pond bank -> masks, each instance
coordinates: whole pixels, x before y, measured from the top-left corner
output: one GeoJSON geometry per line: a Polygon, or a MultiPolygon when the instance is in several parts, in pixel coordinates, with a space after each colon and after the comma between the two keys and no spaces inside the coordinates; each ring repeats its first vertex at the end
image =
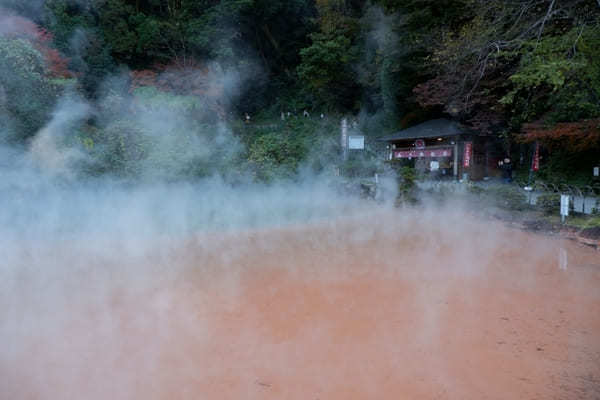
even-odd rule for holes
{"type": "Polygon", "coordinates": [[[469,209],[486,218],[501,221],[511,226],[526,231],[539,233],[552,236],[560,236],[590,246],[600,249],[600,218],[599,214],[588,215],[572,212],[563,223],[558,212],[558,207],[555,211],[550,204],[543,203],[536,205],[528,204],[526,193],[522,188],[514,184],[481,183],[435,182],[416,182],[415,188],[411,195],[414,201],[429,206],[436,206],[455,201],[459,204],[467,204],[469,209]]]}
{"type": "Polygon", "coordinates": [[[559,236],[600,250],[600,227],[596,226],[584,228],[575,225],[571,225],[567,222],[563,224],[554,216],[549,216],[537,211],[528,210],[524,211],[501,209],[495,209],[493,212],[487,213],[487,216],[505,223],[510,226],[518,228],[525,231],[537,233],[549,236],[559,236]]]}

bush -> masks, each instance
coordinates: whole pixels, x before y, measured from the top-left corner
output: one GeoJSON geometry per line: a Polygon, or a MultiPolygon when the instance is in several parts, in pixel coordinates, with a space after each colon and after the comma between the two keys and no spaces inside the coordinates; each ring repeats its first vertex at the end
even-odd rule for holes
{"type": "Polygon", "coordinates": [[[487,191],[487,195],[492,197],[493,202],[498,206],[512,210],[523,210],[527,208],[527,197],[518,186],[506,185],[491,188],[487,191]]]}
{"type": "Polygon", "coordinates": [[[416,182],[417,176],[415,168],[408,166],[404,166],[396,169],[398,180],[398,194],[397,203],[408,203],[413,204],[417,202],[416,193],[415,194],[416,186],[416,182]]]}
{"type": "Polygon", "coordinates": [[[541,210],[548,215],[556,213],[560,210],[560,195],[555,193],[545,194],[537,198],[537,207],[541,210]]]}
{"type": "Polygon", "coordinates": [[[256,178],[261,181],[268,182],[282,178],[290,178],[295,174],[300,163],[306,157],[306,149],[302,140],[296,137],[290,136],[283,136],[277,133],[271,132],[262,135],[254,139],[249,147],[248,154],[248,160],[254,165],[255,169],[256,178]]]}
{"type": "Polygon", "coordinates": [[[13,39],[0,37],[0,127],[4,136],[0,138],[12,142],[23,142],[34,135],[48,120],[59,92],[56,87],[49,82],[45,75],[45,64],[42,54],[32,46],[29,41],[22,39],[13,39]]]}

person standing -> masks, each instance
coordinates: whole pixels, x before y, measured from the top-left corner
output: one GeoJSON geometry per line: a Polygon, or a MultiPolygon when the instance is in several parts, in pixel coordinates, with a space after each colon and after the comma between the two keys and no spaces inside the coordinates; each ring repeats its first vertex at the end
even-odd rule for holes
{"type": "Polygon", "coordinates": [[[512,163],[510,158],[506,157],[507,158],[504,158],[502,166],[503,170],[504,178],[505,183],[511,183],[512,181],[512,163]]]}

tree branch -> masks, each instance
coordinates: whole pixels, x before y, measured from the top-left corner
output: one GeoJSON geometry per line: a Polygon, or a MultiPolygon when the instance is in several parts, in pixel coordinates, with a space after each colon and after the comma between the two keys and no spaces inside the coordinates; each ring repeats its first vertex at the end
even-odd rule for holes
{"type": "Polygon", "coordinates": [[[548,9],[548,10],[543,19],[539,32],[538,31],[536,46],[538,44],[544,29],[545,25],[545,24],[550,16],[551,16],[552,10],[554,6],[556,0],[552,0],[548,9]]]}
{"type": "MultiPolygon", "coordinates": [[[[577,52],[577,44],[582,35],[583,31],[584,31],[585,25],[582,25],[581,29],[574,43],[573,44],[573,48],[572,46],[573,52],[573,56],[575,56],[577,52]]],[[[600,0],[598,0],[599,1],[600,3],[600,0]]]]}

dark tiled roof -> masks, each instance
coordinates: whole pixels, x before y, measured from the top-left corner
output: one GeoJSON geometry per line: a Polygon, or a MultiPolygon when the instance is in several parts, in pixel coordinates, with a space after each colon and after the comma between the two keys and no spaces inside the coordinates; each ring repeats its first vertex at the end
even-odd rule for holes
{"type": "Polygon", "coordinates": [[[390,141],[414,139],[438,137],[443,137],[459,135],[465,133],[465,130],[457,123],[453,121],[445,119],[434,119],[400,131],[379,139],[381,141],[390,141]]]}

